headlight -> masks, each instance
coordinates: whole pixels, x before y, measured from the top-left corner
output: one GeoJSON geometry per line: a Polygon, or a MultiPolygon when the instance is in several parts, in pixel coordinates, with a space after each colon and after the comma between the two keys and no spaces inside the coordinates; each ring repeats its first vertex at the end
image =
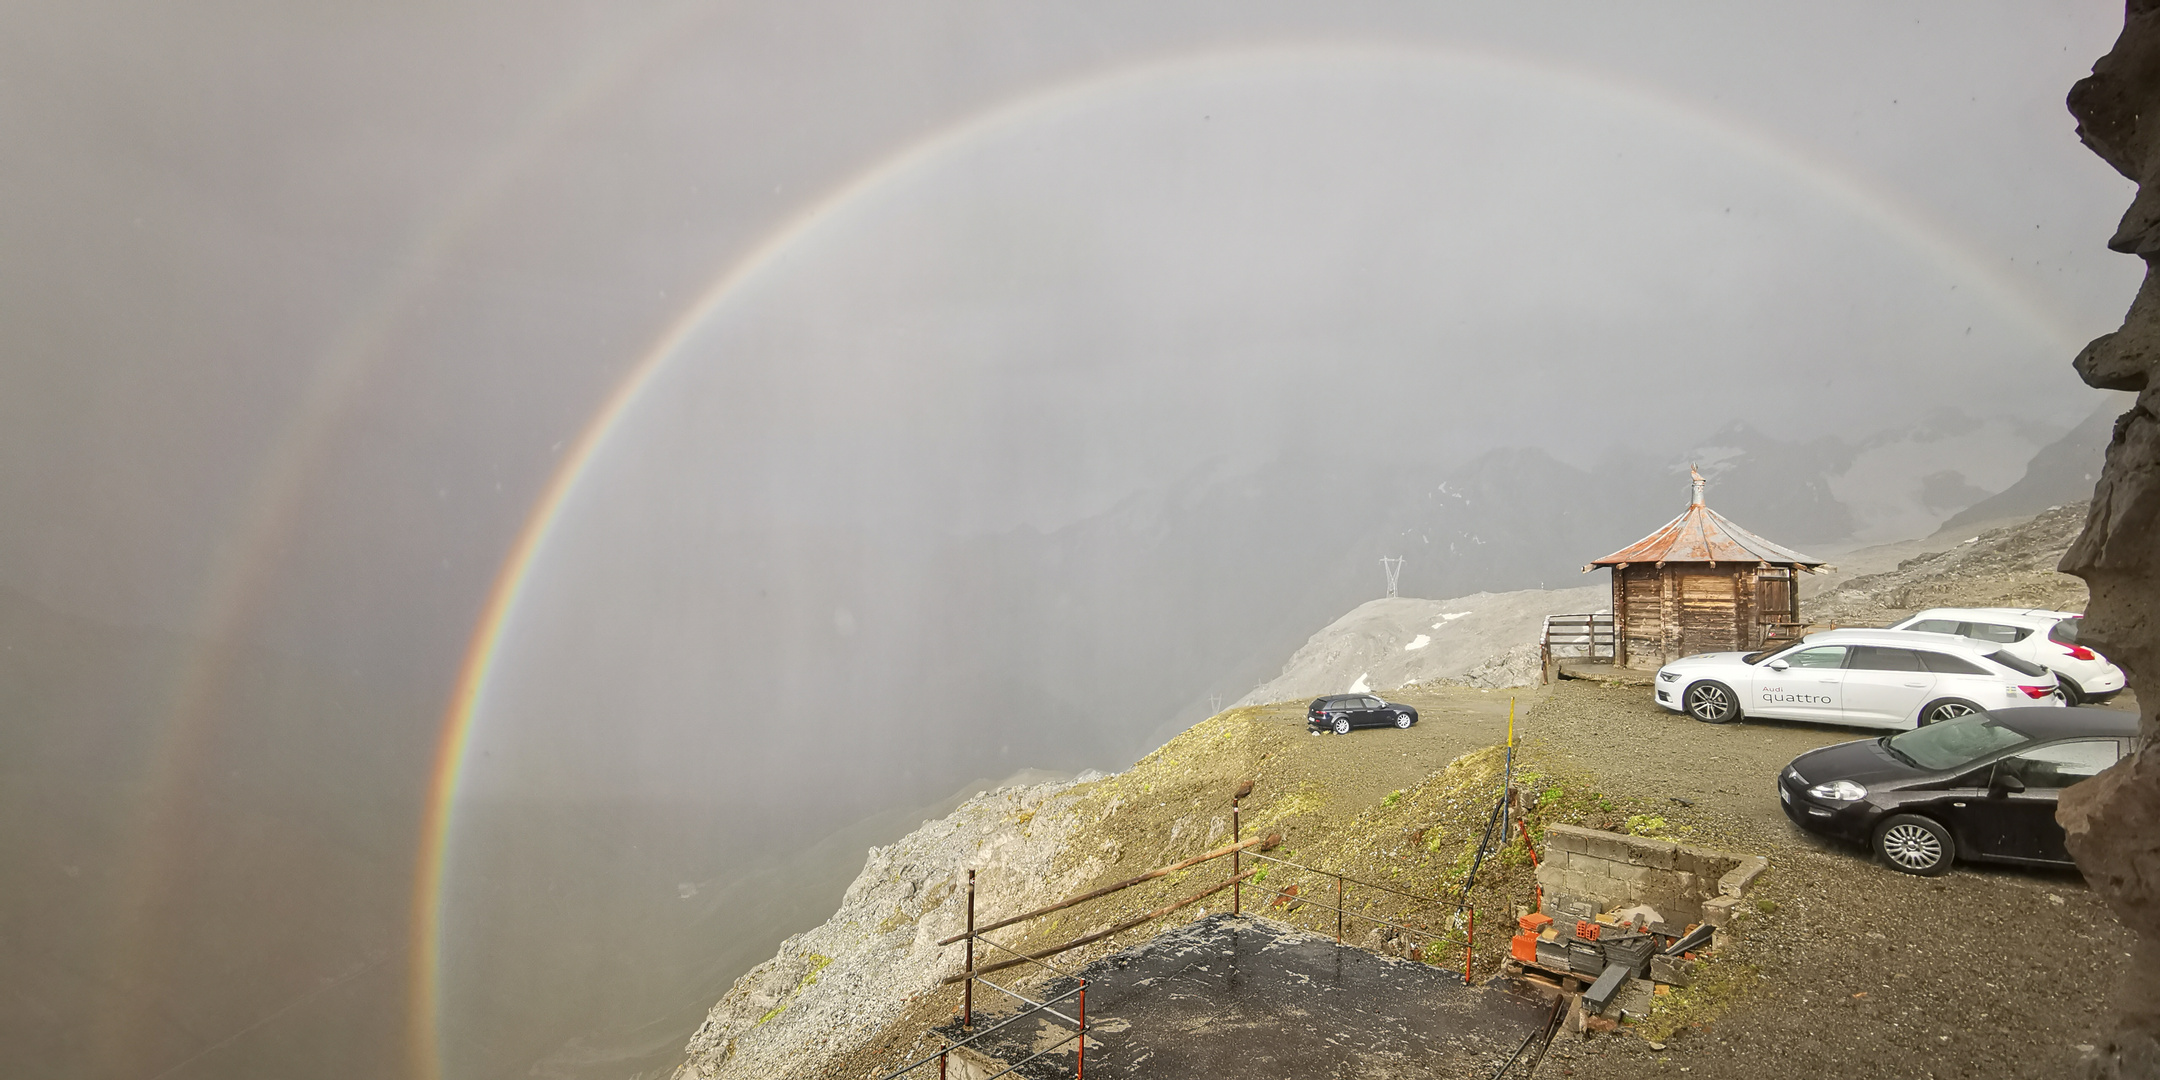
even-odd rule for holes
{"type": "Polygon", "coordinates": [[[1864,786],[1848,780],[1837,780],[1809,787],[1807,794],[1815,797],[1835,801],[1858,801],[1868,794],[1864,786]]]}
{"type": "Polygon", "coordinates": [[[1658,680],[1665,682],[1671,682],[1678,681],[1681,677],[1680,673],[1661,670],[1658,674],[1658,680]]]}

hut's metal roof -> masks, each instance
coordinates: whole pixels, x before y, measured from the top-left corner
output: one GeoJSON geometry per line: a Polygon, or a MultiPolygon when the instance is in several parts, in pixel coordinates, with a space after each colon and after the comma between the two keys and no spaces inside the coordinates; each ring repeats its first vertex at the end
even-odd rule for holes
{"type": "Polygon", "coordinates": [[[1672,521],[1628,547],[1586,565],[1585,572],[1596,567],[1643,563],[1694,562],[1713,563],[1764,563],[1814,569],[1827,563],[1766,540],[1730,521],[1706,506],[1703,499],[1704,479],[1691,469],[1695,492],[1690,506],[1672,521]]]}

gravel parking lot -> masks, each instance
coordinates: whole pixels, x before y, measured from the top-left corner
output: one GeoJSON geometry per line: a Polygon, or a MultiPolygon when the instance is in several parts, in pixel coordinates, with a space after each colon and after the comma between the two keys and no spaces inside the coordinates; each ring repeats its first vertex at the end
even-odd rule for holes
{"type": "Polygon", "coordinates": [[[1892,872],[1855,847],[1821,841],[1791,826],[1779,809],[1771,781],[1781,765],[1808,749],[1867,735],[1855,729],[1769,721],[1710,726],[1655,708],[1645,687],[1562,681],[1540,700],[1525,721],[1525,756],[1555,771],[1588,776],[1627,813],[1657,813],[1685,840],[1769,856],[1772,866],[1750,897],[1758,903],[1723,962],[1732,993],[1722,1013],[1670,1035],[1659,1050],[1645,1039],[1614,1035],[1562,1038],[1541,1074],[1580,1077],[1758,1077],[1766,1065],[1791,1075],[1847,1077],[2056,1077],[2069,1075],[2079,1054],[2098,1041],[2106,990],[2124,974],[2129,936],[2075,873],[1964,867],[1930,880],[1892,872]]]}

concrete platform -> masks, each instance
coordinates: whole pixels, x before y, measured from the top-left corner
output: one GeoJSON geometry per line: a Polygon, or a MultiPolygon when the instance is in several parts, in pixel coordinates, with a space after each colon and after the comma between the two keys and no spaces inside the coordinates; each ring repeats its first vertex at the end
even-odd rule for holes
{"type": "MultiPolygon", "coordinates": [[[[1496,987],[1465,988],[1458,972],[1376,954],[1264,919],[1217,914],[1089,966],[1087,1076],[1173,1080],[1279,1080],[1283,1078],[1488,1078],[1551,1013],[1547,1002],[1496,987]]],[[[997,1066],[1020,1060],[1071,1032],[1070,1026],[1039,1018],[1016,1023],[977,1047],[997,1066]]],[[[1072,1043],[1015,1074],[1040,1080],[1073,1075],[1072,1043]]],[[[1003,995],[978,987],[978,1006],[1003,995]]],[[[1062,981],[1047,988],[1054,995],[1071,985],[1062,981]]],[[[996,1021],[978,1013],[978,1029],[996,1021]]]]}
{"type": "Polygon", "coordinates": [[[1617,666],[1609,661],[1574,658],[1562,658],[1555,661],[1558,678],[1591,680],[1648,686],[1655,682],[1656,669],[1641,669],[1617,666]]]}

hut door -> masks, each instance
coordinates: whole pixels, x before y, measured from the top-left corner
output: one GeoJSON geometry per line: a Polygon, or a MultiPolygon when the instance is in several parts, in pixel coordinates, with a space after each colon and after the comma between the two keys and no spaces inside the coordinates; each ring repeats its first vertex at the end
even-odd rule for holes
{"type": "Polygon", "coordinates": [[[1741,637],[1749,628],[1740,621],[1739,612],[1744,580],[1728,570],[1685,571],[1677,576],[1679,588],[1679,657],[1704,652],[1728,651],[1746,647],[1741,637]]]}
{"type": "Polygon", "coordinates": [[[1770,640],[1789,637],[1797,622],[1797,608],[1793,570],[1784,568],[1758,570],[1756,582],[1756,627],[1751,647],[1770,640]]]}

